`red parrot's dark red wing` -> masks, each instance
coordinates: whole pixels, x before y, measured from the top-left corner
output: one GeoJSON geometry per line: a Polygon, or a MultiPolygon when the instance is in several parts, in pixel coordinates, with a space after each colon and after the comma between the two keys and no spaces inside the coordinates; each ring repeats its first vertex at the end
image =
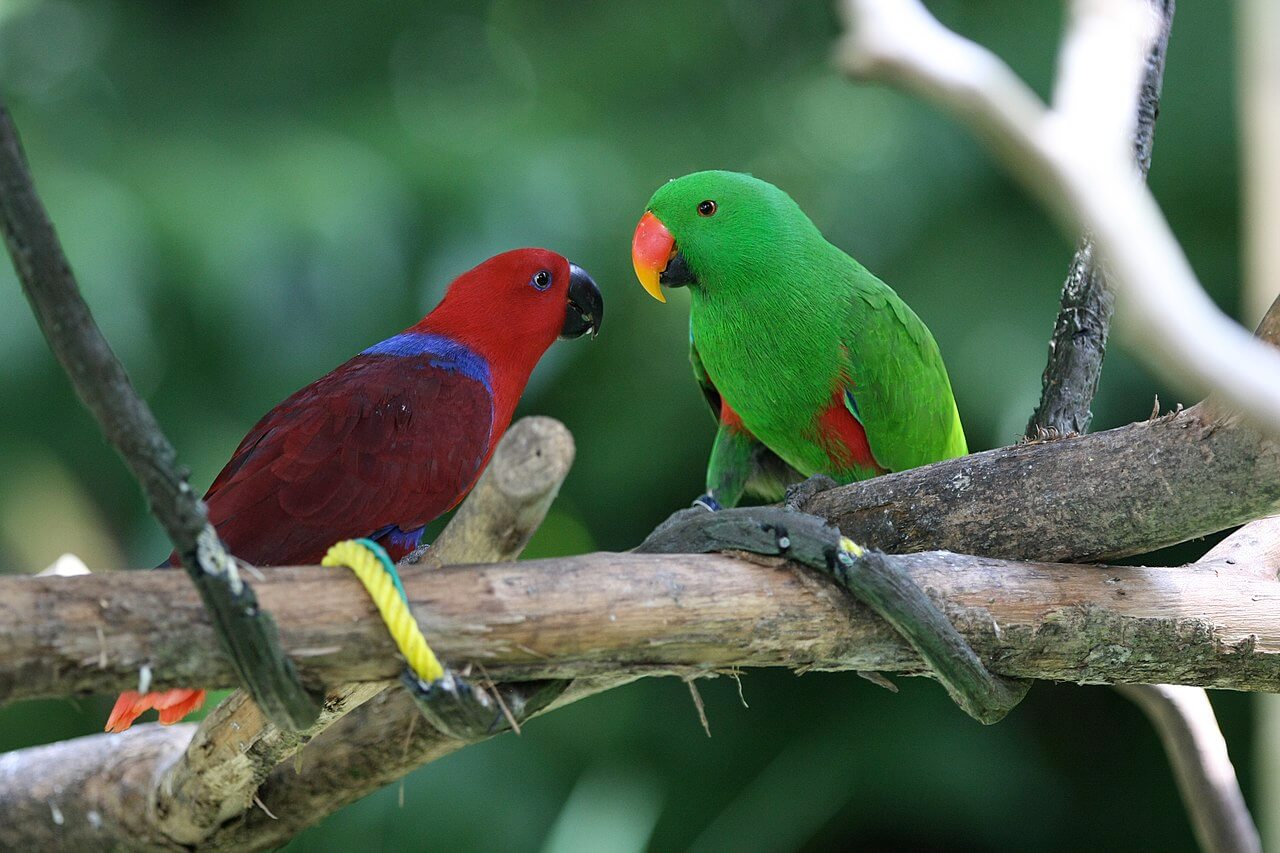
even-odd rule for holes
{"type": "Polygon", "coordinates": [[[485,379],[441,361],[407,355],[362,354],[286,400],[265,416],[248,434],[206,494],[211,520],[232,553],[256,565],[315,564],[332,543],[351,538],[373,536],[394,524],[403,532],[418,528],[454,506],[476,481],[489,450],[494,407],[485,379]]]}

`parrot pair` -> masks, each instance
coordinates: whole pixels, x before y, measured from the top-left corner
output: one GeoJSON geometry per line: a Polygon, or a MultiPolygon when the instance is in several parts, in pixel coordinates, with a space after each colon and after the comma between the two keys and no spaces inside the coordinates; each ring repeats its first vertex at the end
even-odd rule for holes
{"type": "MultiPolygon", "coordinates": [[[[826,239],[787,194],[768,183],[744,174],[708,170],[673,180],[654,193],[634,234],[631,258],[640,283],[661,302],[664,287],[690,287],[690,355],[694,374],[719,423],[700,503],[710,509],[735,506],[746,493],[777,501],[789,484],[820,473],[844,483],[966,454],[966,440],[938,347],[920,318],[886,285],[826,239]]],[[[396,561],[418,545],[425,524],[457,504],[473,486],[505,429],[536,362],[555,339],[598,332],[603,313],[602,294],[584,270],[545,249],[522,249],[496,256],[454,280],[441,304],[417,325],[367,350],[273,408],[247,435],[205,495],[211,521],[232,553],[256,565],[315,564],[335,541],[367,536],[383,544],[396,561]]],[[[204,691],[174,690],[163,693],[121,695],[106,727],[123,731],[144,709],[157,708],[162,723],[174,722],[203,702],[204,691]]]]}
{"type": "MultiPolygon", "coordinates": [[[[453,280],[440,304],[416,325],[367,349],[276,406],[248,433],[205,495],[210,521],[231,553],[257,566],[317,564],[335,541],[364,537],[377,541],[397,561],[418,546],[425,524],[457,505],[476,482],[509,423],[534,366],[557,337],[568,339],[598,333],[603,317],[603,300],[597,285],[581,267],[546,249],[521,249],[499,254],[453,280]]],[[[204,690],[178,689],[152,693],[126,692],[119,697],[107,722],[106,731],[124,731],[145,709],[158,709],[161,723],[174,723],[204,703],[204,690]]]]}

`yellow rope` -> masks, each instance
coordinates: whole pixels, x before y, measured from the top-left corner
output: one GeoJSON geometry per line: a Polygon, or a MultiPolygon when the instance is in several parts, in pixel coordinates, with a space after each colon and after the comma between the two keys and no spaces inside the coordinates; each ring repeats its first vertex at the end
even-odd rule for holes
{"type": "Polygon", "coordinates": [[[394,566],[381,548],[366,540],[347,540],[333,545],[322,560],[322,565],[327,567],[346,566],[352,570],[365,587],[380,613],[395,643],[415,674],[424,682],[432,682],[443,676],[444,669],[425,639],[404,598],[394,566]]]}

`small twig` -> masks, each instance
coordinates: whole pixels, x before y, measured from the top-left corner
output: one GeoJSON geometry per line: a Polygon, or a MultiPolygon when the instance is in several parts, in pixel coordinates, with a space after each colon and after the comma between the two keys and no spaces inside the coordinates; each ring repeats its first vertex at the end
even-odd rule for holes
{"type": "Polygon", "coordinates": [[[486,672],[482,664],[476,661],[476,666],[484,679],[483,688],[492,696],[512,730],[517,736],[521,734],[521,725],[504,700],[496,682],[486,672]]]}
{"type": "Polygon", "coordinates": [[[274,813],[273,814],[255,793],[253,800],[254,804],[259,808],[272,820],[280,820],[274,813]]]}
{"type": "Polygon", "coordinates": [[[301,685],[290,662],[283,656],[273,621],[238,574],[236,562],[224,548],[207,519],[204,506],[191,489],[174,451],[145,402],[140,398],[86,305],[52,224],[37,193],[15,126],[5,106],[0,102],[0,212],[6,244],[25,295],[48,342],[82,400],[142,487],[151,511],[162,524],[216,623],[220,644],[234,662],[239,676],[267,715],[286,728],[303,729],[316,719],[320,707],[301,685]]]}
{"type": "Polygon", "coordinates": [[[745,699],[740,669],[735,667],[730,671],[730,675],[734,680],[736,684],[738,696],[743,708],[749,709],[749,705],[745,699]]]}
{"type": "Polygon", "coordinates": [[[708,738],[712,737],[704,702],[696,683],[696,677],[687,677],[684,680],[688,688],[701,725],[705,732],[708,738]]]}

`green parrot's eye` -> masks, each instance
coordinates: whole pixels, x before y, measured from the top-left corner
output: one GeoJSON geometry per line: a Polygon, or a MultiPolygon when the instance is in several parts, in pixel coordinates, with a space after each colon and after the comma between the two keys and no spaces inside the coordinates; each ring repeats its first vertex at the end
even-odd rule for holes
{"type": "Polygon", "coordinates": [[[552,282],[552,276],[550,272],[546,270],[539,270],[531,279],[530,284],[536,289],[540,291],[544,291],[548,289],[552,282]]]}
{"type": "Polygon", "coordinates": [[[708,199],[699,203],[697,207],[697,212],[704,217],[709,217],[715,214],[717,207],[716,202],[708,199]]]}

